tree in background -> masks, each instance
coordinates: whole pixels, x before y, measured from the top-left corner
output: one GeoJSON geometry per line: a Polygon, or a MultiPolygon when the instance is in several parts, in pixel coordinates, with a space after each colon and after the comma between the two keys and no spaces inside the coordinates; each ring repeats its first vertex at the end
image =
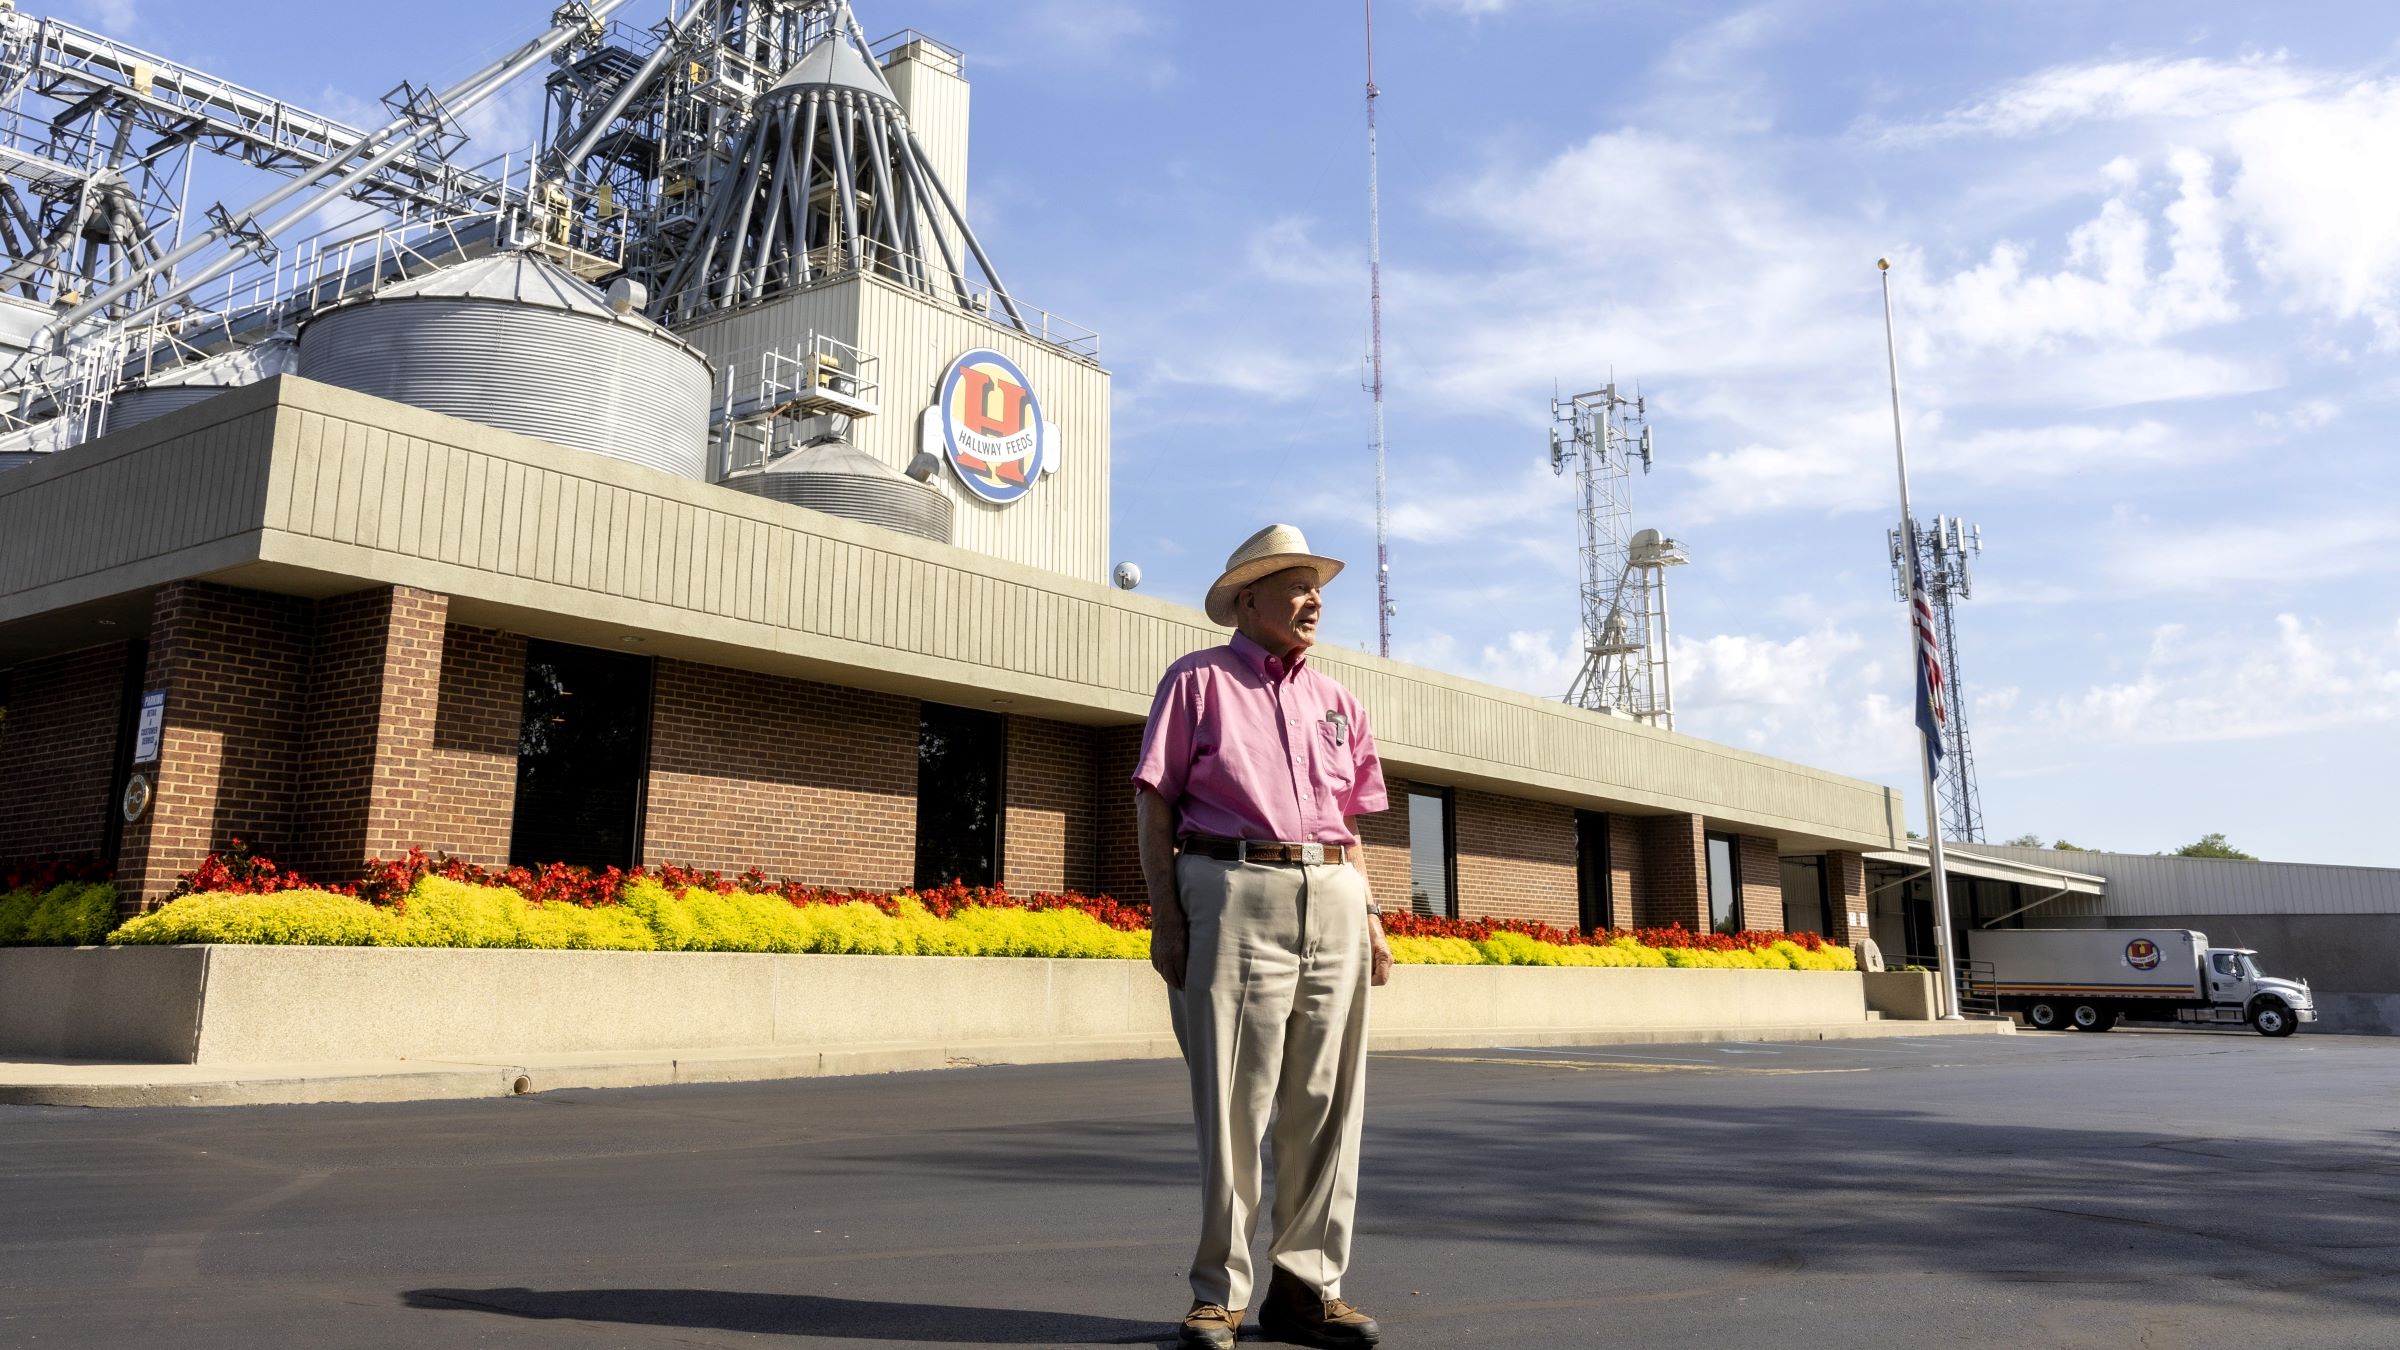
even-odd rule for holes
{"type": "Polygon", "coordinates": [[[2256,856],[2232,847],[2223,833],[2209,833],[2192,843],[2175,850],[2171,856],[2199,858],[2211,858],[2245,860],[2257,860],[2256,856]]]}
{"type": "Polygon", "coordinates": [[[2083,847],[2063,839],[2057,839],[2046,844],[2042,837],[2035,833],[2025,833],[2002,842],[2008,846],[2031,848],[2048,848],[2061,851],[2085,851],[2083,847]]]}

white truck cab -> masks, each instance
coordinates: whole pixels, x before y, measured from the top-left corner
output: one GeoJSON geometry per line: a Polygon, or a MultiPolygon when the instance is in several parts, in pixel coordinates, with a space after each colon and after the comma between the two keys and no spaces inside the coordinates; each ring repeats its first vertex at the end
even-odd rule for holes
{"type": "Polygon", "coordinates": [[[2265,1036],[2289,1035],[2300,1023],[2316,1020],[2312,991],[2307,982],[2266,975],[2260,968],[2254,948],[2206,948],[2203,968],[2211,1005],[2209,1021],[2251,1022],[2265,1036]]]}

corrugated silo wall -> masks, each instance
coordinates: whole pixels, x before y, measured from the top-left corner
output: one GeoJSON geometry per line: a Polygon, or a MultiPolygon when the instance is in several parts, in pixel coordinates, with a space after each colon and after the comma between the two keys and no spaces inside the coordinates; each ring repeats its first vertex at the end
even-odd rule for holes
{"type": "Polygon", "coordinates": [[[919,424],[951,362],[970,349],[998,350],[1023,370],[1058,437],[1051,453],[1058,470],[1008,506],[992,506],[965,489],[947,467],[934,481],[957,503],[953,541],[956,545],[1093,582],[1105,582],[1109,568],[1110,377],[1107,372],[1018,334],[1013,328],[979,319],[882,281],[854,277],[692,327],[681,334],[721,363],[734,362],[738,378],[755,378],[762,352],[790,349],[812,329],[865,349],[879,358],[881,414],[861,420],[853,432],[854,445],[895,468],[904,468],[918,448],[919,424]]]}

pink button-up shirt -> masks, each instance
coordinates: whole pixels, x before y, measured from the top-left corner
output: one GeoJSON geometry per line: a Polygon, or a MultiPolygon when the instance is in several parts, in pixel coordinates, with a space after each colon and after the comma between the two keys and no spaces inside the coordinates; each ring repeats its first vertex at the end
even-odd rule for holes
{"type": "Polygon", "coordinates": [[[1386,788],[1365,710],[1347,690],[1309,665],[1304,655],[1287,663],[1238,632],[1228,645],[1196,652],[1171,665],[1158,687],[1132,781],[1156,792],[1178,813],[1178,831],[1257,841],[1317,842],[1353,845],[1358,842],[1344,819],[1387,809],[1386,788]]]}

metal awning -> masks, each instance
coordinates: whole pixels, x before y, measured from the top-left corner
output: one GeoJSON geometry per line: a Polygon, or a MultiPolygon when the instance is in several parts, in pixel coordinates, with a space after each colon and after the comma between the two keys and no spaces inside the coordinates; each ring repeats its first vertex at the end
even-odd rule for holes
{"type": "MultiPolygon", "coordinates": [[[[1953,875],[2016,883],[2061,894],[2100,896],[2105,893],[2105,877],[2053,868],[1972,852],[1971,847],[1946,843],[1944,851],[1946,870],[1953,875]]],[[[1863,856],[1868,863],[1901,868],[1913,874],[1929,870],[1930,862],[1924,841],[1911,841],[1900,849],[1867,853],[1863,856]]]]}

